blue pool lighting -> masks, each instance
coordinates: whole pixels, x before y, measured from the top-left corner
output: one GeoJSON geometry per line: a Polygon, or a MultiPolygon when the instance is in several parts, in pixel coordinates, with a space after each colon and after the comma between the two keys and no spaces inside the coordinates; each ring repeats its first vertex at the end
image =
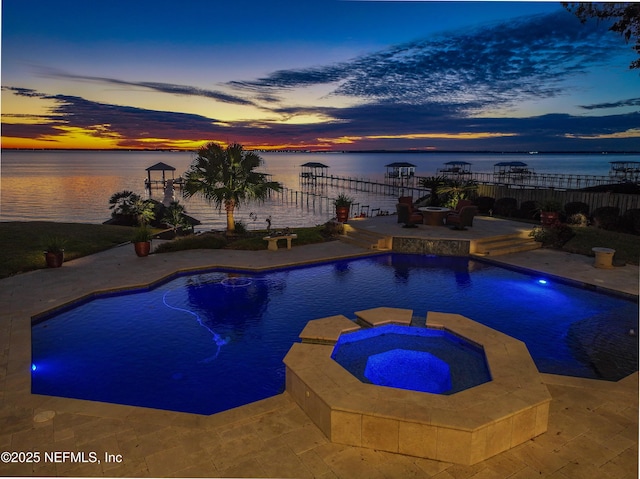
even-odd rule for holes
{"type": "MultiPolygon", "coordinates": [[[[616,381],[638,370],[638,340],[628,332],[638,330],[638,302],[553,281],[541,287],[538,275],[529,275],[466,257],[438,257],[390,253],[352,259],[256,272],[218,270],[179,274],[151,288],[96,295],[35,319],[32,328],[32,360],[31,393],[202,414],[216,413],[279,394],[285,390],[285,367],[282,360],[309,321],[338,314],[354,319],[357,311],[384,306],[411,309],[423,323],[428,311],[457,313],[524,342],[539,370],[544,373],[616,381]]],[[[407,340],[403,338],[392,347],[372,352],[369,356],[393,349],[407,350],[407,340]]],[[[428,356],[403,353],[396,361],[400,364],[428,356]]],[[[455,364],[447,361],[452,373],[453,391],[456,387],[455,364]]],[[[429,350],[429,354],[442,358],[442,354],[429,350]]]]}
{"type": "Polygon", "coordinates": [[[334,348],[331,358],[337,362],[362,382],[402,389],[449,395],[484,383],[491,380],[490,374],[483,349],[458,336],[443,330],[404,326],[392,324],[357,331],[341,335],[334,348]]]}
{"type": "Polygon", "coordinates": [[[36,371],[37,368],[35,364],[33,364],[32,363],[31,368],[32,371],[36,371]]]}
{"type": "Polygon", "coordinates": [[[538,283],[542,285],[546,285],[547,284],[547,280],[543,279],[540,279],[539,278],[538,283]]]}
{"type": "Polygon", "coordinates": [[[374,384],[391,387],[438,394],[448,392],[452,387],[450,368],[446,362],[427,352],[401,349],[396,349],[370,356],[367,361],[364,376],[374,384]]]}

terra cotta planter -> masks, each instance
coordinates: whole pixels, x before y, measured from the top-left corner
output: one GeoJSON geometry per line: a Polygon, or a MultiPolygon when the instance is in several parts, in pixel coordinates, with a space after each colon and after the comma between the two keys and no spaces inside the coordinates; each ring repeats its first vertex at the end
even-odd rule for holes
{"type": "Polygon", "coordinates": [[[134,248],[137,256],[140,257],[145,257],[149,255],[151,247],[151,243],[152,242],[149,241],[145,242],[134,242],[134,248]]]}
{"type": "Polygon", "coordinates": [[[336,206],[336,217],[338,222],[343,223],[347,223],[350,210],[350,206],[336,206]]]}
{"type": "Polygon", "coordinates": [[[54,268],[61,267],[64,261],[64,251],[60,252],[45,252],[45,259],[47,267],[54,268]]]}

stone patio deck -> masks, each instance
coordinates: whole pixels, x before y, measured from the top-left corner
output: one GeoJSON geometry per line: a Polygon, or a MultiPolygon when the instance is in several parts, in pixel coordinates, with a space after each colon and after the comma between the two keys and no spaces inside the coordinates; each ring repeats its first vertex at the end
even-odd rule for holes
{"type": "MultiPolygon", "coordinates": [[[[638,372],[617,383],[541,374],[552,397],[547,432],[512,449],[471,466],[467,466],[350,446],[331,444],[287,393],[219,414],[203,416],[102,403],[34,395],[30,394],[30,317],[95,291],[137,286],[159,280],[175,271],[215,266],[238,268],[266,268],[368,254],[364,249],[336,242],[276,251],[191,251],[137,258],[128,245],[66,263],[60,269],[35,271],[0,280],[0,451],[40,452],[39,463],[0,463],[0,476],[251,477],[346,478],[514,478],[603,478],[622,479],[638,477],[638,372]],[[59,462],[44,459],[45,451],[95,452],[100,462],[77,462],[58,455],[59,462]]],[[[638,268],[632,265],[605,271],[593,268],[591,258],[544,250],[499,257],[505,264],[533,269],[604,288],[638,295],[638,268]]],[[[473,230],[457,232],[462,236],[480,234],[475,225],[473,230]]],[[[509,227],[498,222],[494,227],[509,227]]]]}

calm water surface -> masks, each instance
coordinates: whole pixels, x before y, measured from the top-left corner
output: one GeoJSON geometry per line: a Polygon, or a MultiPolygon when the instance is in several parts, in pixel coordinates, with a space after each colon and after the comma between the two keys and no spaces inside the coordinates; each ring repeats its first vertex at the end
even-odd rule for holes
{"type": "MultiPolygon", "coordinates": [[[[185,172],[195,157],[194,152],[122,152],[54,151],[4,151],[2,155],[0,167],[1,181],[0,221],[41,220],[72,222],[101,223],[109,218],[108,200],[113,193],[124,190],[130,190],[147,197],[143,182],[146,177],[146,168],[160,161],[176,167],[176,178],[185,172]]],[[[260,153],[265,161],[263,171],[272,175],[273,179],[294,190],[302,189],[299,183],[300,165],[309,161],[321,162],[329,166],[328,174],[383,181],[386,164],[396,161],[407,161],[416,165],[416,175],[432,175],[448,161],[461,160],[471,162],[473,172],[492,172],[494,164],[499,161],[524,161],[537,172],[608,175],[609,162],[619,160],[630,161],[639,159],[628,155],[520,155],[430,153],[402,154],[380,153],[338,153],[324,154],[302,153],[260,153]]],[[[276,228],[321,224],[333,216],[333,208],[328,202],[318,199],[315,205],[300,201],[297,205],[278,196],[262,204],[243,205],[237,212],[237,217],[251,229],[265,228],[265,219],[270,215],[276,228]]],[[[186,206],[188,213],[203,222],[200,229],[219,229],[225,226],[225,215],[199,198],[182,199],[177,192],[177,198],[186,206]]],[[[347,192],[362,205],[394,211],[395,199],[360,192],[347,192]]],[[[333,198],[340,192],[335,188],[328,188],[320,193],[333,198]]],[[[162,201],[164,192],[155,188],[150,196],[162,201]]]]}

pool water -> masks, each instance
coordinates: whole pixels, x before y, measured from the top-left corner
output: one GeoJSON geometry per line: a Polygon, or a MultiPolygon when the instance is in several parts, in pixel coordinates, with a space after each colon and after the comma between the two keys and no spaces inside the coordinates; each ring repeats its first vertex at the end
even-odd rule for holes
{"type": "Polygon", "coordinates": [[[447,331],[435,329],[404,326],[392,324],[342,334],[334,347],[331,357],[361,381],[365,383],[417,391],[448,395],[488,382],[491,378],[483,348],[447,331]]]}
{"type": "Polygon", "coordinates": [[[180,276],[151,290],[101,296],[41,320],[32,326],[32,393],[77,398],[209,415],[283,392],[285,371],[282,359],[309,320],[340,314],[354,318],[356,311],[382,306],[413,309],[415,315],[424,317],[427,311],[451,312],[460,314],[524,341],[541,372],[602,379],[617,380],[637,370],[638,339],[629,335],[629,329],[638,330],[638,303],[554,282],[539,283],[538,278],[467,258],[388,254],[254,274],[219,271],[180,276]]]}

